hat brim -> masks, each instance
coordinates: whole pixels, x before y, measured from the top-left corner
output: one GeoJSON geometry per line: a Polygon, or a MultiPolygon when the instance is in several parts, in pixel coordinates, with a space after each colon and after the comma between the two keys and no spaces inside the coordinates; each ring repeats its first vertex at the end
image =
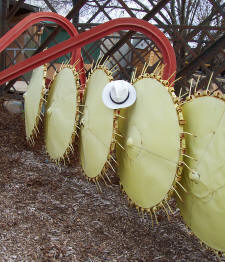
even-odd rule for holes
{"type": "Polygon", "coordinates": [[[106,107],[113,109],[125,108],[130,106],[133,105],[136,100],[136,91],[134,87],[131,84],[127,83],[129,95],[128,99],[124,102],[119,104],[112,101],[111,96],[110,98],[110,93],[113,85],[113,81],[109,83],[104,87],[102,94],[102,100],[106,107]]]}

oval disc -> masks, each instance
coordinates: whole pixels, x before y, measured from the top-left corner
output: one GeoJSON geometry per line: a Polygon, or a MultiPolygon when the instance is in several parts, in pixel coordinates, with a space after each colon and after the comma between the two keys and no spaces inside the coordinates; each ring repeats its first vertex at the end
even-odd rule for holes
{"type": "Polygon", "coordinates": [[[25,119],[25,125],[26,137],[27,141],[32,143],[33,145],[34,143],[34,135],[38,133],[38,129],[39,121],[41,117],[41,112],[44,99],[43,98],[45,94],[45,86],[46,70],[47,72],[46,66],[43,65],[33,70],[27,92],[24,95],[25,119]]]}
{"type": "Polygon", "coordinates": [[[187,148],[188,148],[187,154],[195,159],[185,158],[185,162],[189,168],[184,168],[184,173],[182,177],[182,184],[189,194],[186,194],[181,191],[183,202],[178,201],[182,216],[185,222],[199,239],[210,247],[219,251],[225,252],[225,175],[225,104],[224,100],[215,97],[205,96],[200,96],[193,99],[182,106],[184,117],[187,121],[187,125],[185,125],[185,131],[194,135],[186,135],[187,148]]]}
{"type": "Polygon", "coordinates": [[[78,74],[73,67],[69,66],[68,65],[68,69],[65,65],[64,67],[55,77],[51,85],[48,98],[46,112],[45,133],[45,137],[46,149],[51,159],[57,162],[64,159],[71,150],[72,152],[72,145],[75,138],[77,124],[79,120],[79,115],[78,111],[79,107],[79,95],[78,88],[79,90],[78,74]]]}
{"type": "Polygon", "coordinates": [[[87,82],[86,91],[85,105],[81,121],[80,155],[81,165],[85,175],[90,179],[94,181],[106,171],[106,168],[110,162],[110,154],[113,150],[115,145],[114,139],[114,135],[116,128],[117,124],[116,115],[116,110],[111,109],[107,107],[103,104],[102,97],[102,92],[105,85],[112,81],[112,77],[110,72],[105,68],[99,65],[93,72],[90,76],[87,82]]]}
{"type": "Polygon", "coordinates": [[[182,114],[178,113],[176,109],[177,106],[173,100],[173,91],[168,91],[168,88],[163,85],[162,82],[150,77],[149,75],[144,75],[134,82],[134,86],[136,89],[137,97],[134,105],[124,110],[121,110],[121,114],[126,119],[119,119],[119,130],[123,138],[120,138],[120,146],[117,147],[117,158],[119,162],[118,172],[122,188],[127,195],[131,203],[145,211],[150,211],[152,207],[155,212],[158,207],[162,207],[170,196],[176,187],[176,182],[180,173],[180,168],[177,167],[180,160],[180,146],[182,145],[180,135],[182,131],[179,120],[179,115],[182,119],[182,114]]]}

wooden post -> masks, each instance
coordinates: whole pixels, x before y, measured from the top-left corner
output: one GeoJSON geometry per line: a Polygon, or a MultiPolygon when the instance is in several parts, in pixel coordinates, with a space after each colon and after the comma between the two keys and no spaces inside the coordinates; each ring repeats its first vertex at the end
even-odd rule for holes
{"type": "MultiPolygon", "coordinates": [[[[6,30],[6,21],[8,6],[8,0],[0,0],[0,38],[5,34],[6,30]]],[[[5,52],[4,50],[1,54],[0,52],[0,71],[4,70],[6,65],[5,56],[5,52]]],[[[3,94],[3,89],[4,85],[2,86],[0,86],[0,96],[4,95],[3,94]]]]}
{"type": "MultiPolygon", "coordinates": [[[[73,23],[76,28],[77,28],[77,24],[79,23],[79,10],[74,16],[72,20],[73,23]]],[[[78,2],[78,0],[72,0],[73,4],[73,7],[77,7],[76,6],[78,2]]]]}

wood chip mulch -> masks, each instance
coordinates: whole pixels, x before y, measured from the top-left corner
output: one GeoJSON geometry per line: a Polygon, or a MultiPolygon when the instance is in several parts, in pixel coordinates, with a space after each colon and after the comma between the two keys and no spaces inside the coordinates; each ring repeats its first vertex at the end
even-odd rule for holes
{"type": "Polygon", "coordinates": [[[51,262],[55,261],[82,262],[174,262],[215,262],[220,260],[214,253],[201,246],[197,239],[192,235],[184,225],[179,215],[179,209],[175,210],[177,214],[168,221],[165,213],[159,214],[160,225],[152,227],[151,220],[147,217],[141,217],[134,208],[128,208],[126,199],[121,193],[117,182],[107,187],[102,185],[102,193],[99,193],[95,185],[87,182],[81,173],[79,165],[75,162],[67,167],[59,167],[50,161],[45,152],[43,142],[39,142],[34,148],[29,147],[25,140],[23,115],[15,115],[5,112],[1,108],[0,113],[0,261],[14,262],[25,261],[51,262]]]}

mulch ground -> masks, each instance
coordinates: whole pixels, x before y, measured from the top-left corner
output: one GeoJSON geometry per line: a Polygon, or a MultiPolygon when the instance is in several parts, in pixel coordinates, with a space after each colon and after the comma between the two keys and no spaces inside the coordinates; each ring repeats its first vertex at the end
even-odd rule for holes
{"type": "Polygon", "coordinates": [[[88,182],[81,173],[79,165],[75,162],[67,167],[60,167],[50,162],[45,152],[43,142],[39,142],[34,148],[29,147],[25,140],[23,115],[12,115],[0,109],[0,261],[14,262],[25,261],[32,261],[45,262],[49,261],[88,262],[167,262],[192,262],[221,261],[218,257],[201,245],[198,241],[185,227],[180,217],[178,208],[174,217],[169,221],[164,213],[159,215],[160,224],[152,227],[151,220],[147,217],[141,217],[134,208],[128,208],[126,198],[121,194],[117,181],[108,187],[102,186],[103,193],[99,193],[95,185],[88,182]]]}

